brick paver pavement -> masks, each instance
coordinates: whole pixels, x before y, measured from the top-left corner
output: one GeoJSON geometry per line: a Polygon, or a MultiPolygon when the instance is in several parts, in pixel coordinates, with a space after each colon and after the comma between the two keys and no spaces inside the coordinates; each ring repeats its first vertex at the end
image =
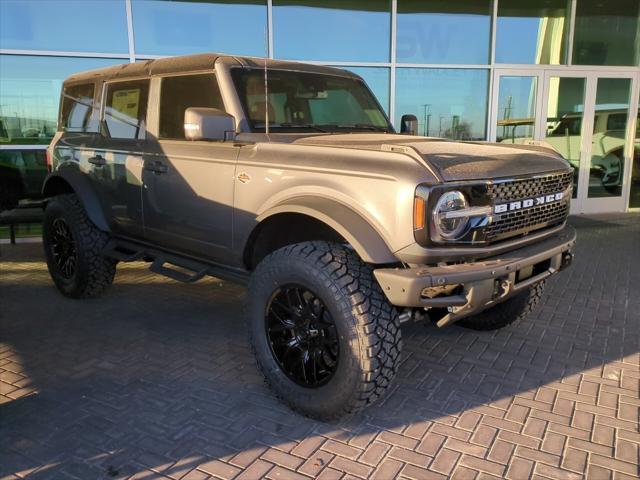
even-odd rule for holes
{"type": "Polygon", "coordinates": [[[247,345],[241,316],[245,289],[211,279],[187,286],[148,273],[143,264],[121,265],[114,288],[103,298],[79,302],[60,297],[49,280],[39,245],[0,246],[0,477],[67,478],[164,478],[192,480],[211,478],[383,478],[558,478],[637,479],[639,434],[640,215],[572,219],[580,231],[574,267],[552,281],[542,308],[525,321],[498,332],[477,333],[455,326],[444,329],[418,324],[404,326],[405,350],[397,382],[386,400],[363,413],[337,424],[323,424],[298,416],[277,402],[263,385],[247,345]]]}

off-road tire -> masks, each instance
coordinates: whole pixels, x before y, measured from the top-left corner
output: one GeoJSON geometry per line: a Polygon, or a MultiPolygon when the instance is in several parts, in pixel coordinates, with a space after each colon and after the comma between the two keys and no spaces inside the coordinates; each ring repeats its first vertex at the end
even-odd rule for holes
{"type": "Polygon", "coordinates": [[[117,261],[101,256],[102,251],[109,239],[109,235],[96,227],[88,217],[78,197],[74,194],[66,194],[54,197],[48,201],[43,220],[43,244],[49,272],[57,288],[63,295],[73,298],[91,298],[100,295],[112,284],[115,274],[117,261]],[[75,273],[69,278],[65,278],[54,259],[52,249],[53,222],[61,217],[69,227],[76,248],[76,264],[75,273]]]}
{"type": "Polygon", "coordinates": [[[401,346],[401,336],[398,313],[385,297],[373,275],[371,266],[367,265],[349,248],[340,244],[321,241],[294,244],[275,251],[259,263],[250,280],[246,313],[251,347],[266,383],[278,397],[293,409],[307,416],[321,420],[332,420],[354,413],[375,402],[390,385],[399,365],[401,346]],[[324,304],[334,321],[338,335],[340,351],[336,371],[326,384],[311,389],[297,384],[284,373],[271,350],[265,325],[269,300],[279,287],[291,283],[301,285],[313,291],[324,304]]]}
{"type": "Polygon", "coordinates": [[[487,331],[500,329],[524,318],[537,307],[543,295],[545,287],[545,281],[543,280],[528,288],[509,299],[477,314],[473,316],[460,320],[458,324],[467,328],[480,331],[487,331]]]}

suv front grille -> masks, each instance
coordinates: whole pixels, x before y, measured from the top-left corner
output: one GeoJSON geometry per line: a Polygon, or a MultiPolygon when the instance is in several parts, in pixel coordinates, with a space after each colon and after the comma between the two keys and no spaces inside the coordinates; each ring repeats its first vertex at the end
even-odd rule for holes
{"type": "Polygon", "coordinates": [[[564,221],[568,215],[569,211],[569,203],[566,201],[558,201],[558,202],[536,206],[525,210],[520,210],[501,214],[499,219],[491,223],[484,229],[485,239],[490,242],[509,236],[513,236],[527,232],[537,230],[546,226],[552,226],[560,223],[564,221]]]}
{"type": "MultiPolygon", "coordinates": [[[[493,218],[492,222],[482,229],[482,235],[485,241],[490,242],[527,233],[536,230],[557,225],[564,222],[569,213],[569,193],[561,200],[497,214],[493,218]]],[[[567,172],[548,175],[534,178],[503,182],[488,185],[487,192],[494,205],[512,201],[524,200],[567,191],[573,182],[573,172],[567,172]]]]}
{"type": "Polygon", "coordinates": [[[494,203],[501,203],[509,201],[525,199],[547,194],[566,191],[573,181],[573,172],[565,172],[527,179],[516,180],[490,184],[488,186],[487,193],[494,203]]]}

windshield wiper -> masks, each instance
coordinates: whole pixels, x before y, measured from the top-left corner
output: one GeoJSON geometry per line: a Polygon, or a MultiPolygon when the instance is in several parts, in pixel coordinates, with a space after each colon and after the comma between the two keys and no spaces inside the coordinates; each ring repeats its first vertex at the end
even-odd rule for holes
{"type": "Polygon", "coordinates": [[[357,123],[358,124],[341,124],[331,125],[335,128],[350,129],[359,129],[373,131],[377,131],[388,132],[389,130],[384,127],[378,127],[373,125],[357,123]]]}
{"type": "MultiPolygon", "coordinates": [[[[324,133],[331,133],[330,131],[313,124],[309,124],[287,123],[280,123],[278,124],[270,124],[270,128],[305,128],[310,129],[324,133]]],[[[264,126],[259,126],[259,128],[264,128],[264,126]]]]}

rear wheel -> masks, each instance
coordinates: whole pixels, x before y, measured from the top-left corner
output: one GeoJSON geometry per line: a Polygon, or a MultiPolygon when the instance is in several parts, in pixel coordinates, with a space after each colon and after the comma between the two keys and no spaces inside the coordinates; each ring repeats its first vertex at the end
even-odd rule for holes
{"type": "Polygon", "coordinates": [[[326,242],[306,242],[282,248],[265,258],[257,267],[250,282],[247,312],[251,345],[266,382],[285,403],[305,415],[324,420],[334,419],[360,410],[378,399],[389,386],[399,364],[401,341],[398,313],[388,302],[374,278],[371,267],[363,263],[355,253],[343,245],[326,242]]]}
{"type": "Polygon", "coordinates": [[[537,307],[543,295],[545,287],[545,281],[543,280],[536,284],[515,295],[507,300],[477,314],[459,321],[458,325],[475,330],[484,331],[495,330],[503,328],[515,322],[524,318],[537,307]]]}
{"type": "Polygon", "coordinates": [[[115,273],[116,261],[102,256],[101,253],[109,239],[109,235],[98,229],[87,216],[82,205],[75,194],[55,196],[48,203],[45,211],[43,223],[43,244],[49,272],[57,288],[66,296],[74,298],[86,298],[98,296],[112,284],[115,273]]]}

